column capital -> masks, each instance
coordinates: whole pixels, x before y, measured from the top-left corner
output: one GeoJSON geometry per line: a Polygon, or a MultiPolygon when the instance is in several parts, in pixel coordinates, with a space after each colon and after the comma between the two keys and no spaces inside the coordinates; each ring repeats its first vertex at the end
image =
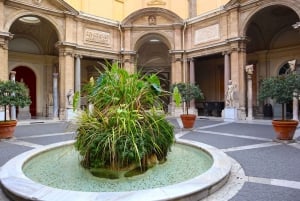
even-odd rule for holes
{"type": "Polygon", "coordinates": [[[73,56],[76,58],[82,59],[84,57],[80,54],[76,54],[76,52],[73,56]]]}
{"type": "Polygon", "coordinates": [[[227,55],[230,55],[232,51],[230,50],[226,50],[222,52],[223,57],[224,56],[227,55]]]}
{"type": "Polygon", "coordinates": [[[9,32],[0,32],[0,48],[5,49],[3,50],[8,50],[8,41],[12,39],[13,38],[13,34],[12,34],[9,32]]]}
{"type": "Polygon", "coordinates": [[[9,32],[1,32],[0,30],[0,38],[3,38],[7,40],[11,40],[13,38],[14,34],[12,34],[9,32]]]}
{"type": "Polygon", "coordinates": [[[192,62],[194,62],[195,58],[194,60],[194,57],[190,57],[192,58],[187,58],[187,61],[192,62]]]}
{"type": "Polygon", "coordinates": [[[10,71],[11,76],[12,75],[15,75],[16,73],[16,71],[10,71]]]}
{"type": "Polygon", "coordinates": [[[251,65],[247,65],[245,66],[245,70],[248,75],[252,75],[254,70],[253,66],[254,68],[254,66],[252,63],[251,65]]]}

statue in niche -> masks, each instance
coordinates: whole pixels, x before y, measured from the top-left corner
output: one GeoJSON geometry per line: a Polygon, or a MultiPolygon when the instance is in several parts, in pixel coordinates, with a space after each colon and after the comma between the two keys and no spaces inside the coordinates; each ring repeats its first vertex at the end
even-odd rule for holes
{"type": "Polygon", "coordinates": [[[156,16],[152,15],[151,14],[148,18],[148,24],[151,25],[156,25],[156,16]]]}
{"type": "Polygon", "coordinates": [[[225,95],[226,99],[225,98],[226,102],[226,106],[229,107],[233,107],[234,105],[234,94],[236,87],[237,86],[233,84],[231,79],[230,81],[229,79],[227,90],[225,95]]]}
{"type": "Polygon", "coordinates": [[[288,61],[289,67],[290,72],[294,72],[295,71],[296,61],[297,60],[290,60],[292,61],[288,61]]]}
{"type": "Polygon", "coordinates": [[[73,105],[73,98],[74,94],[72,89],[70,89],[67,94],[66,97],[67,95],[67,102],[69,106],[73,105]]]}

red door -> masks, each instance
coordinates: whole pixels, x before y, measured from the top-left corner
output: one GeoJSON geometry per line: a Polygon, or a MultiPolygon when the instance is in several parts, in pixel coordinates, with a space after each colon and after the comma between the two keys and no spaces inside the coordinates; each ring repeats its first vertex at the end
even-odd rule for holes
{"type": "Polygon", "coordinates": [[[35,73],[29,68],[24,66],[21,66],[14,68],[13,71],[16,71],[16,81],[20,82],[24,82],[25,84],[29,89],[29,93],[32,102],[30,106],[30,112],[32,117],[35,117],[36,115],[36,78],[35,73]]]}

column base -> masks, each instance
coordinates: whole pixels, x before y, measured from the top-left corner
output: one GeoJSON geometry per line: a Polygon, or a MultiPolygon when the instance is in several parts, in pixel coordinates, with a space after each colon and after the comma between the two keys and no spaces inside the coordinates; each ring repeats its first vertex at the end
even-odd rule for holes
{"type": "Polygon", "coordinates": [[[28,107],[20,108],[19,107],[19,112],[17,118],[17,119],[22,120],[31,119],[31,115],[29,111],[29,107],[27,106],[28,107]]]}
{"type": "Polygon", "coordinates": [[[226,107],[226,109],[225,107],[223,111],[224,117],[224,121],[231,122],[238,120],[237,109],[238,108],[230,107],[226,107]]]}
{"type": "Polygon", "coordinates": [[[74,109],[72,108],[67,108],[66,111],[66,120],[74,120],[76,117],[76,112],[72,110],[74,109]]]}

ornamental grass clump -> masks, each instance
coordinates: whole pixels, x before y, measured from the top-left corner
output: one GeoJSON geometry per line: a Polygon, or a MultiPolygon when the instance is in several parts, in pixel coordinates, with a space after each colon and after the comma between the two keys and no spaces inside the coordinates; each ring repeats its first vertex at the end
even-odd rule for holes
{"type": "Polygon", "coordinates": [[[79,151],[82,157],[81,163],[84,167],[99,173],[103,169],[115,171],[121,171],[125,169],[137,169],[144,171],[159,162],[165,161],[167,155],[174,141],[174,128],[166,119],[163,110],[162,96],[169,95],[161,89],[159,80],[156,75],[141,75],[138,73],[130,74],[126,70],[119,68],[117,62],[106,66],[104,72],[99,72],[99,77],[95,82],[93,79],[85,86],[83,91],[87,94],[88,103],[93,105],[92,111],[84,111],[79,118],[75,146],[79,151]]]}

